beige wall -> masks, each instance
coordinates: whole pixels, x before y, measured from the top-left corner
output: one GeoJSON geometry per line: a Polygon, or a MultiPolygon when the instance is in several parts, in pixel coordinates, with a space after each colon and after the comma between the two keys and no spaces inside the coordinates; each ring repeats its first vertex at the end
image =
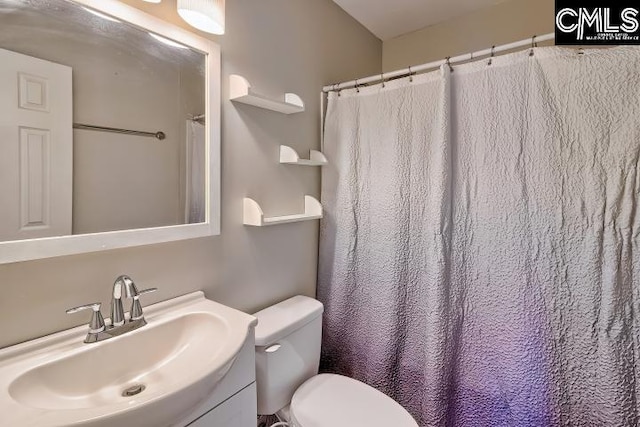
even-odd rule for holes
{"type": "Polygon", "coordinates": [[[136,52],[128,52],[99,45],[91,61],[78,61],[72,58],[64,63],[74,68],[74,122],[147,131],[163,131],[168,137],[162,141],[152,138],[79,130],[74,130],[73,234],[180,224],[184,222],[183,208],[180,202],[181,180],[180,156],[184,150],[185,132],[183,123],[187,116],[181,112],[181,104],[175,101],[181,97],[181,68],[169,62],[150,70],[140,65],[145,62],[132,55],[136,52]]]}
{"type": "MultiPolygon", "coordinates": [[[[101,300],[107,314],[112,282],[121,273],[132,275],[141,288],[157,286],[161,291],[144,298],[146,304],[197,290],[204,290],[209,298],[249,312],[296,294],[315,295],[318,222],[301,223],[257,229],[241,225],[242,197],[253,196],[262,203],[266,214],[290,213],[303,210],[303,194],[319,195],[320,174],[317,169],[282,166],[277,163],[279,143],[289,144],[302,152],[319,146],[319,90],[324,85],[380,72],[381,43],[330,0],[235,0],[227,2],[227,35],[213,38],[221,44],[223,57],[222,170],[222,235],[218,237],[5,265],[0,265],[0,324],[0,347],[15,343],[84,323],[88,320],[85,315],[64,315],[66,307],[101,300]],[[261,91],[274,96],[290,90],[297,93],[307,102],[307,112],[298,115],[285,116],[244,106],[237,106],[227,101],[229,73],[243,74],[261,91]]],[[[185,27],[175,13],[175,0],[166,0],[160,5],[147,4],[136,0],[124,1],[185,27]]]]}
{"type": "Polygon", "coordinates": [[[387,72],[442,59],[448,56],[454,56],[524,39],[554,31],[554,0],[508,0],[490,7],[386,41],[383,45],[383,71],[387,72]]]}

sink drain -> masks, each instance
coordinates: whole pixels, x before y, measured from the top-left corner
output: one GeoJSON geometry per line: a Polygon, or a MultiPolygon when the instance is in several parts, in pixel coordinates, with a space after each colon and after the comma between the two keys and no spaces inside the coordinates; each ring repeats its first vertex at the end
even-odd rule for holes
{"type": "Polygon", "coordinates": [[[125,397],[129,397],[137,395],[144,391],[146,388],[146,386],[142,384],[137,384],[130,387],[129,387],[122,392],[122,396],[125,397]]]}

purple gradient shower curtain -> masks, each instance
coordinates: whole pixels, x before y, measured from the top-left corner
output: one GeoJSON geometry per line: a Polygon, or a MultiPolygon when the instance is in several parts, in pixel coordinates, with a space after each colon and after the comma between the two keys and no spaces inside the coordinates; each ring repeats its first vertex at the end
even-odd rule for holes
{"type": "Polygon", "coordinates": [[[329,164],[323,171],[322,199],[326,214],[321,227],[318,297],[325,305],[322,368],[326,371],[350,375],[387,393],[410,411],[421,426],[637,426],[639,422],[640,220],[638,201],[640,190],[640,48],[624,47],[584,52],[554,47],[536,49],[533,57],[527,51],[465,65],[399,81],[330,96],[324,145],[329,164]]]}

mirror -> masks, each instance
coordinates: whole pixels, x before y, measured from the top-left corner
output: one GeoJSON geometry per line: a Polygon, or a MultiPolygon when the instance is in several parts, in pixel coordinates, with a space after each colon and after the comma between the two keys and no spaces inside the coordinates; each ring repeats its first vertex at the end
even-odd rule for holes
{"type": "Polygon", "coordinates": [[[91,251],[163,242],[219,234],[219,126],[220,54],[217,44],[114,0],[0,0],[0,262],[11,262],[91,251]]]}

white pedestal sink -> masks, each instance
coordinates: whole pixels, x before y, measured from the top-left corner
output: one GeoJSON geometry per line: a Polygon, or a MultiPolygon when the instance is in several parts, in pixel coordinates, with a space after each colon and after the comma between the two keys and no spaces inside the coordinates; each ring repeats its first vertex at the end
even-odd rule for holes
{"type": "Polygon", "coordinates": [[[105,426],[127,425],[139,427],[172,426],[203,403],[229,370],[249,337],[253,336],[253,328],[257,322],[254,317],[205,299],[201,291],[147,307],[145,312],[148,323],[145,327],[99,343],[83,344],[86,326],[76,328],[15,346],[0,350],[0,411],[3,425],[15,427],[24,426],[105,426]]]}

